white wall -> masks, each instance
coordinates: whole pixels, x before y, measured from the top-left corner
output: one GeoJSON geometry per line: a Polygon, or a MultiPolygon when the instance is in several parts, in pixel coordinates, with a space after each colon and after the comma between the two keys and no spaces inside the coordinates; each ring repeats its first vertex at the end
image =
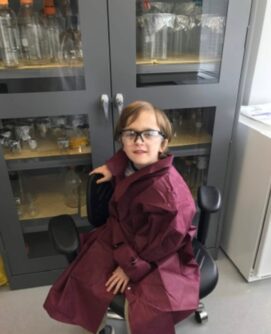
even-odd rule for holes
{"type": "MultiPolygon", "coordinates": [[[[257,53],[253,55],[257,58],[254,60],[255,64],[250,80],[249,86],[250,86],[245,95],[245,99],[244,104],[260,104],[264,103],[271,102],[271,0],[267,0],[266,5],[263,22],[262,17],[258,16],[258,20],[254,23],[260,25],[263,23],[259,46],[257,53]]],[[[256,47],[257,42],[258,41],[254,40],[254,46],[256,47]]],[[[252,55],[255,50],[251,50],[251,56],[252,55]]],[[[253,49],[253,43],[252,46],[253,49]]]]}

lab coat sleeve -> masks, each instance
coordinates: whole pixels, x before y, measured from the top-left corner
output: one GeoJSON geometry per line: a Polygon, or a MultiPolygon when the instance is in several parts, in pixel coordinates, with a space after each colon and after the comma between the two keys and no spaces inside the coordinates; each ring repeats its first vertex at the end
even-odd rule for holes
{"type": "Polygon", "coordinates": [[[113,236],[113,256],[115,260],[118,264],[125,272],[132,282],[136,282],[140,280],[152,270],[153,265],[147,261],[142,259],[133,248],[128,243],[119,225],[115,224],[113,236]]]}
{"type": "Polygon", "coordinates": [[[119,175],[123,173],[127,165],[128,161],[128,159],[126,155],[123,150],[120,150],[114,154],[110,159],[106,161],[106,165],[109,169],[113,176],[115,176],[119,175]]]}
{"type": "Polygon", "coordinates": [[[160,261],[177,252],[185,245],[192,240],[195,233],[195,228],[190,225],[194,214],[194,206],[190,206],[181,210],[172,210],[168,211],[160,207],[150,207],[149,205],[147,216],[145,211],[146,222],[135,236],[134,243],[135,247],[133,249],[125,239],[120,226],[116,225],[118,230],[113,237],[114,242],[113,247],[114,258],[133,282],[141,279],[151,271],[160,261]]]}
{"type": "Polygon", "coordinates": [[[178,209],[168,211],[160,207],[154,207],[150,206],[146,208],[148,212],[148,221],[145,228],[147,230],[139,232],[148,236],[145,241],[145,244],[141,245],[139,253],[144,260],[157,263],[167,257],[178,251],[189,242],[191,241],[195,233],[196,229],[195,227],[191,225],[195,210],[194,205],[189,204],[186,206],[182,206],[178,209]]]}

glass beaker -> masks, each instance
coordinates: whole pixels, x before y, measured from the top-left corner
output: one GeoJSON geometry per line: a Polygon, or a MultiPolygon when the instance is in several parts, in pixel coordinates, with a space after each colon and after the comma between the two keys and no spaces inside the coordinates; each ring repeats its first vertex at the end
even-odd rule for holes
{"type": "Polygon", "coordinates": [[[179,57],[184,54],[186,50],[185,46],[186,42],[186,38],[188,27],[189,21],[188,16],[182,15],[176,15],[175,23],[174,27],[174,31],[173,50],[173,56],[175,57],[179,57]]]}
{"type": "Polygon", "coordinates": [[[25,194],[26,202],[25,204],[28,212],[31,217],[35,217],[37,216],[39,212],[38,208],[36,204],[35,197],[35,195],[29,192],[25,194]]]}
{"type": "Polygon", "coordinates": [[[65,199],[65,203],[68,207],[75,208],[79,208],[80,198],[81,183],[82,183],[81,179],[72,166],[66,173],[64,182],[65,184],[65,195],[64,193],[65,199]]]}
{"type": "Polygon", "coordinates": [[[74,127],[76,128],[71,128],[69,132],[69,144],[71,149],[77,149],[81,150],[82,148],[87,146],[89,142],[83,127],[74,127]]]}
{"type": "Polygon", "coordinates": [[[167,13],[150,13],[142,15],[143,23],[143,36],[142,40],[143,44],[142,51],[143,49],[143,58],[148,59],[166,59],[168,56],[167,52],[168,48],[168,30],[169,28],[173,29],[174,25],[175,15],[167,13]]]}

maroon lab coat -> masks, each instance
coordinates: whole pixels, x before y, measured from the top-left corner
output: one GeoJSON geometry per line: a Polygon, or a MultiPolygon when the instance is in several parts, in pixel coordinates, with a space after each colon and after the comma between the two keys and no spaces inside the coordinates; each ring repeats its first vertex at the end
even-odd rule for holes
{"type": "Polygon", "coordinates": [[[172,156],[167,157],[134,173],[127,177],[123,176],[129,160],[123,151],[119,151],[107,163],[114,177],[115,189],[109,208],[110,214],[106,224],[92,232],[85,234],[82,238],[82,246],[79,255],[57,280],[51,289],[45,302],[44,306],[51,317],[61,321],[81,326],[95,333],[114,295],[110,292],[106,292],[105,284],[113,271],[117,266],[121,266],[131,280],[124,294],[129,303],[129,320],[132,334],[174,334],[174,324],[180,321],[197,308],[199,295],[199,271],[193,255],[191,242],[195,232],[194,228],[191,224],[195,210],[194,201],[185,183],[182,178],[172,165],[172,156]]]}

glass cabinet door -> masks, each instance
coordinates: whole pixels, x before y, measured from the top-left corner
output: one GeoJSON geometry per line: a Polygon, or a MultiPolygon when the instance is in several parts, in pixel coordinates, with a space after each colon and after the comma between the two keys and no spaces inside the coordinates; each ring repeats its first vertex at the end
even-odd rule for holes
{"type": "Polygon", "coordinates": [[[137,87],[157,85],[166,85],[193,84],[214,83],[219,81],[219,77],[227,16],[228,0],[217,1],[146,1],[136,0],[136,53],[137,87]]]}
{"type": "Polygon", "coordinates": [[[10,0],[5,4],[0,4],[0,16],[5,17],[0,22],[0,94],[1,106],[0,117],[4,119],[22,117],[50,116],[61,115],[87,114],[90,120],[91,133],[93,147],[98,148],[93,150],[93,160],[96,165],[104,161],[113,151],[112,135],[112,118],[108,108],[103,108],[100,100],[102,95],[110,95],[110,76],[107,7],[106,0],[97,1],[71,0],[10,0]],[[104,135],[108,139],[104,141],[104,135]]]}
{"type": "Polygon", "coordinates": [[[2,82],[1,87],[1,93],[3,94],[56,91],[63,91],[86,90],[84,66],[84,59],[80,21],[80,16],[78,10],[78,0],[55,1],[49,0],[44,1],[30,0],[21,0],[19,1],[4,1],[5,5],[2,3],[0,7],[1,26],[0,41],[1,58],[0,67],[1,78],[2,82]]]}
{"type": "Polygon", "coordinates": [[[228,82],[235,82],[239,80],[243,54],[243,46],[245,42],[247,26],[250,8],[250,1],[216,0],[117,0],[109,3],[110,22],[110,42],[112,65],[112,81],[114,94],[123,93],[124,102],[128,103],[135,99],[142,99],[149,100],[162,108],[172,107],[177,108],[183,105],[198,106],[203,105],[214,105],[214,101],[218,96],[222,97],[232,88],[228,86],[228,82]]]}
{"type": "MultiPolygon", "coordinates": [[[[79,229],[88,231],[91,227],[87,220],[86,205],[86,186],[88,175],[92,168],[91,149],[91,143],[89,133],[89,120],[86,114],[47,117],[5,119],[1,121],[0,137],[1,147],[8,175],[5,192],[9,200],[4,210],[4,214],[9,211],[9,205],[11,210],[9,214],[14,215],[17,224],[13,224],[14,239],[10,245],[10,254],[16,253],[16,249],[22,249],[15,260],[13,264],[15,273],[27,271],[26,259],[36,261],[37,266],[42,266],[48,257],[57,255],[48,234],[48,223],[51,218],[61,215],[71,215],[79,229]]],[[[10,217],[6,224],[10,224],[10,217]]]]}
{"type": "MultiPolygon", "coordinates": [[[[114,119],[118,118],[121,101],[126,105],[135,100],[147,100],[159,108],[168,111],[173,123],[185,121],[186,125],[178,128],[170,149],[174,153],[176,166],[187,180],[194,195],[198,184],[207,182],[218,187],[223,193],[229,150],[236,110],[238,92],[248,23],[251,6],[251,1],[241,0],[117,0],[109,2],[109,15],[112,86],[115,102],[114,119]],[[195,131],[197,122],[192,126],[190,120],[197,115],[203,114],[205,129],[199,137],[195,131]]],[[[217,249],[221,230],[218,214],[212,217],[215,223],[209,233],[207,243],[208,248],[217,249]]]]}
{"type": "Polygon", "coordinates": [[[1,19],[0,40],[0,165],[1,197],[0,210],[2,215],[0,241],[6,253],[13,285],[22,286],[41,284],[52,281],[67,264],[64,257],[55,253],[48,235],[48,223],[51,218],[60,215],[71,215],[80,229],[89,229],[89,224],[86,219],[85,191],[87,176],[92,168],[103,163],[113,152],[113,133],[109,99],[111,91],[110,80],[107,1],[81,0],[11,0],[6,3],[2,0],[0,7],[0,15],[11,18],[9,22],[1,19]],[[103,103],[100,96],[104,97],[103,103]]]}
{"type": "MultiPolygon", "coordinates": [[[[215,117],[211,116],[212,113],[206,113],[214,125],[208,175],[209,182],[218,186],[223,190],[223,181],[225,174],[225,160],[227,156],[232,130],[243,58],[243,54],[250,8],[250,1],[242,0],[238,1],[228,0],[133,0],[129,1],[117,0],[109,3],[110,26],[110,41],[113,95],[118,96],[122,93],[124,105],[136,100],[147,100],[163,110],[174,110],[176,115],[183,110],[192,117],[193,110],[209,108],[215,108],[215,117]]],[[[117,108],[113,116],[117,119],[119,114],[117,108]]]]}
{"type": "Polygon", "coordinates": [[[215,116],[216,109],[213,106],[208,108],[201,108],[166,110],[166,114],[171,122],[173,130],[173,136],[171,141],[169,144],[169,149],[172,154],[174,154],[174,166],[180,173],[189,187],[195,199],[196,199],[198,187],[203,184],[207,184],[209,163],[211,151],[215,116]]]}

